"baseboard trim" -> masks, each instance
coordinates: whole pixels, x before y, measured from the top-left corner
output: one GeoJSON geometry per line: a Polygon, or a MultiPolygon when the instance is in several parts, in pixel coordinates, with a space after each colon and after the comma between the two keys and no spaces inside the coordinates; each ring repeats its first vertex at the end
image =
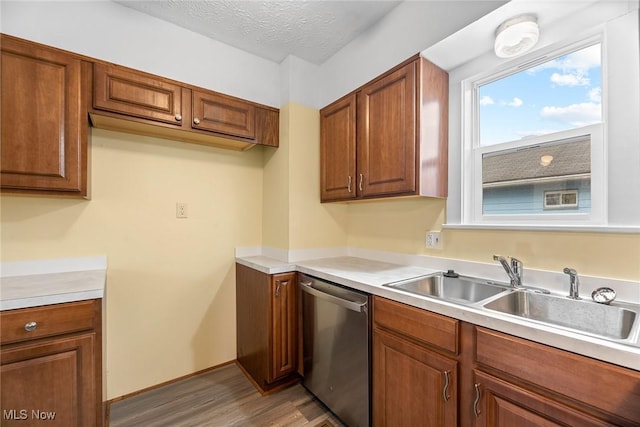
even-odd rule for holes
{"type": "Polygon", "coordinates": [[[207,368],[176,378],[142,389],[117,397],[110,399],[106,401],[106,413],[104,426],[109,427],[110,409],[112,403],[118,402],[137,395],[157,389],[167,385],[193,377],[237,362],[235,359],[207,368]]]}
{"type": "Polygon", "coordinates": [[[289,387],[301,381],[301,377],[297,373],[297,372],[281,380],[277,381],[265,388],[258,384],[245,368],[243,367],[241,363],[236,360],[235,361],[236,364],[245,376],[252,384],[257,391],[263,396],[267,396],[268,395],[289,387]]]}

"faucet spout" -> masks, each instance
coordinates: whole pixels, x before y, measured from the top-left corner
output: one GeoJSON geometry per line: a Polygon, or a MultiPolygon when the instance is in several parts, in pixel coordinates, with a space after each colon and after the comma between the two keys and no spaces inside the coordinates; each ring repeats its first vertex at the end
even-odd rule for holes
{"type": "Polygon", "coordinates": [[[580,283],[578,274],[576,270],[572,268],[566,267],[563,269],[563,273],[568,274],[570,279],[570,286],[568,298],[575,299],[581,299],[579,295],[579,287],[580,283]]]}
{"type": "Polygon", "coordinates": [[[498,255],[494,255],[493,258],[496,261],[500,262],[500,263],[509,277],[511,286],[515,288],[518,288],[522,286],[523,269],[523,265],[522,261],[512,257],[508,257],[510,260],[510,264],[505,257],[498,255]]]}

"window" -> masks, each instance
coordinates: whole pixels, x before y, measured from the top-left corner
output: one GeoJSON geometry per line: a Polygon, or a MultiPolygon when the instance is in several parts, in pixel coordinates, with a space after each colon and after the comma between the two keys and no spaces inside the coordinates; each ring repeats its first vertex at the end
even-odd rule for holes
{"type": "Polygon", "coordinates": [[[599,39],[591,40],[563,48],[497,73],[487,74],[465,82],[470,101],[464,110],[470,131],[465,143],[463,172],[464,176],[464,220],[470,224],[587,224],[596,225],[604,222],[606,178],[604,172],[605,156],[603,132],[602,83],[602,47],[599,39]]]}
{"type": "Polygon", "coordinates": [[[546,191],[544,194],[544,208],[547,209],[574,209],[578,208],[578,190],[568,190],[564,191],[546,191]]]}

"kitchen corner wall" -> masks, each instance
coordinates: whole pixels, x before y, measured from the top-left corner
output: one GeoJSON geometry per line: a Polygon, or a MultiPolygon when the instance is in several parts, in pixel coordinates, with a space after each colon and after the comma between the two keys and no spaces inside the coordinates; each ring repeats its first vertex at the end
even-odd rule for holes
{"type": "Polygon", "coordinates": [[[289,102],[280,109],[280,147],[276,150],[265,151],[264,178],[263,233],[263,246],[287,250],[292,249],[310,249],[346,246],[347,237],[348,205],[336,204],[320,204],[319,161],[319,110],[294,102],[289,102]]]}
{"type": "Polygon", "coordinates": [[[236,152],[103,130],[92,129],[92,201],[80,200],[2,196],[2,261],[108,255],[106,298],[107,399],[113,398],[218,364],[235,358],[235,290],[234,247],[239,246],[256,246],[261,244],[262,224],[262,183],[263,179],[262,150],[258,148],[247,152],[236,152]],[[188,219],[176,219],[176,202],[188,203],[188,219]]]}

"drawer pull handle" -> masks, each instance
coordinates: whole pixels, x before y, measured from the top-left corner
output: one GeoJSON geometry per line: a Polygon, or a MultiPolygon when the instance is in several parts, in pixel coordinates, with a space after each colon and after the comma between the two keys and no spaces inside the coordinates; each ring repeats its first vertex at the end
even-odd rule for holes
{"type": "Polygon", "coordinates": [[[352,191],[352,186],[351,188],[352,182],[352,178],[349,174],[348,179],[348,192],[351,193],[352,191]]]}
{"type": "Polygon", "coordinates": [[[37,323],[33,321],[32,321],[25,324],[24,329],[29,332],[34,331],[37,327],[37,323]]]}
{"type": "Polygon", "coordinates": [[[449,400],[450,396],[448,395],[448,391],[450,383],[450,371],[445,371],[443,372],[445,381],[443,389],[443,398],[446,403],[449,400]]]}
{"type": "Polygon", "coordinates": [[[275,295],[277,299],[280,295],[280,290],[281,286],[285,286],[288,284],[288,280],[284,280],[286,281],[277,281],[277,282],[276,290],[275,295]]]}
{"type": "Polygon", "coordinates": [[[362,191],[363,191],[363,174],[361,173],[359,177],[359,190],[362,191]]]}
{"type": "Polygon", "coordinates": [[[476,394],[473,406],[474,413],[476,417],[480,417],[479,402],[481,395],[480,385],[481,384],[477,383],[475,384],[474,385],[476,394]]]}

